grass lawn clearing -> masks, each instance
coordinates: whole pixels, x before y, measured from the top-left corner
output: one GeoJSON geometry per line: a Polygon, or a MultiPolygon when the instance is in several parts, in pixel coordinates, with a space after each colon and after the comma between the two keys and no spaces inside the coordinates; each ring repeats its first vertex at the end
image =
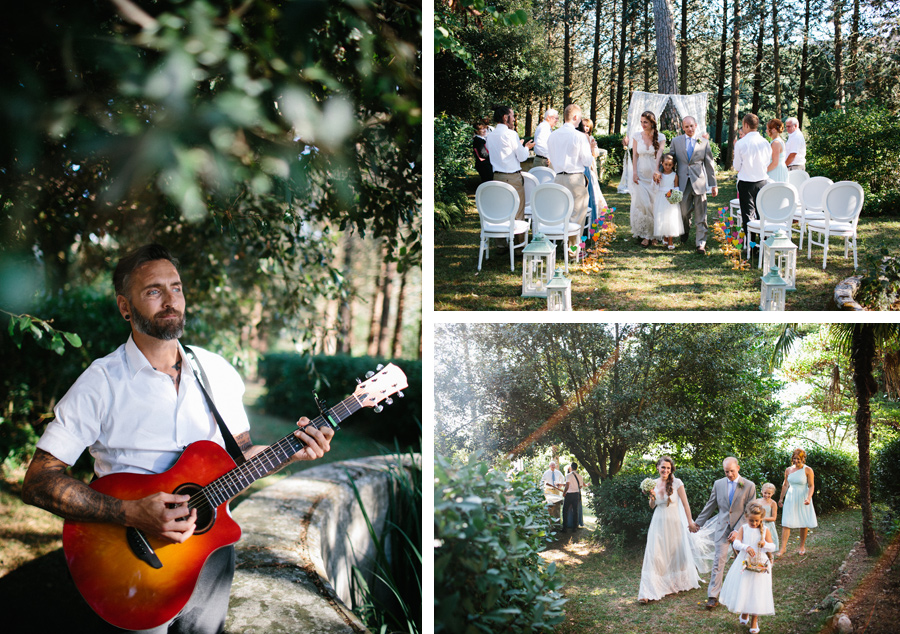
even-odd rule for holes
{"type": "MultiPolygon", "coordinates": [[[[643,248],[631,236],[629,218],[630,195],[616,193],[615,182],[602,190],[610,208],[615,207],[616,236],[604,258],[605,268],[598,273],[588,273],[570,266],[573,307],[577,310],[758,310],[761,269],[755,268],[735,271],[710,234],[705,257],[695,252],[692,233],[689,242],[671,251],[659,246],[643,248]]],[[[516,255],[516,271],[510,272],[508,256],[496,253],[501,241],[491,240],[491,259],[484,262],[481,271],[477,271],[480,227],[473,192],[464,221],[456,227],[435,230],[434,298],[436,310],[546,310],[546,299],[521,297],[522,258],[519,251],[516,255]]],[[[806,242],[798,257],[797,290],[787,292],[786,309],[791,310],[826,310],[833,300],[834,286],[854,273],[852,257],[843,258],[842,240],[832,238],[827,271],[821,269],[822,249],[814,246],[811,260],[806,259],[806,242]]],[[[866,253],[877,250],[884,240],[893,253],[900,254],[896,238],[900,233],[900,217],[860,218],[858,229],[860,266],[866,253]]],[[[718,210],[737,196],[734,172],[719,174],[719,196],[708,203],[710,220],[718,217],[718,210]]],[[[477,178],[469,184],[477,186],[477,178]]]]}

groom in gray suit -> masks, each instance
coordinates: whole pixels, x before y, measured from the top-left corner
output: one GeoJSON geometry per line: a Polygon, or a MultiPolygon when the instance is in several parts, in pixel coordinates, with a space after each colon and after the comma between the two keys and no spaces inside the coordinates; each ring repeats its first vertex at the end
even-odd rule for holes
{"type": "Polygon", "coordinates": [[[698,253],[706,254],[706,235],[708,230],[707,217],[707,185],[711,186],[713,198],[718,195],[718,191],[712,152],[708,140],[701,138],[697,139],[693,138],[697,127],[696,119],[687,115],[682,122],[683,134],[675,137],[671,145],[676,158],[678,182],[683,195],[681,203],[681,210],[684,232],[681,237],[682,243],[687,242],[689,236],[692,208],[696,236],[695,241],[698,253]]]}
{"type": "Polygon", "coordinates": [[[717,480],[714,484],[709,500],[695,521],[697,527],[702,527],[708,520],[717,515],[721,516],[722,524],[715,536],[716,552],[708,589],[707,609],[712,609],[718,605],[718,598],[724,579],[731,543],[736,537],[736,532],[746,521],[744,515],[745,511],[756,498],[756,485],[751,481],[739,476],[739,464],[736,458],[728,457],[723,462],[725,477],[717,480]]]}

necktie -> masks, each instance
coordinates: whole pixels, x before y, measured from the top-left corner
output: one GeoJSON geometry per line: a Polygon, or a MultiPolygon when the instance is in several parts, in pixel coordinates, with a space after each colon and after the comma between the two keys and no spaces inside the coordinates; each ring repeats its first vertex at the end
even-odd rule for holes
{"type": "Polygon", "coordinates": [[[690,138],[688,140],[688,158],[689,162],[691,160],[694,149],[694,140],[690,138]]]}
{"type": "Polygon", "coordinates": [[[734,481],[729,481],[729,507],[731,506],[733,499],[736,486],[734,481]]]}

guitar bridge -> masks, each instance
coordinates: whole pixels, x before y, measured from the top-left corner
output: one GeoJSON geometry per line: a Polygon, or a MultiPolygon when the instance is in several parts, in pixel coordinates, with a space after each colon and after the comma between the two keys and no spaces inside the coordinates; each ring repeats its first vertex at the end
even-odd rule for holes
{"type": "Polygon", "coordinates": [[[162,564],[151,545],[141,531],[133,527],[126,528],[126,536],[128,545],[137,558],[156,569],[162,568],[162,564]]]}

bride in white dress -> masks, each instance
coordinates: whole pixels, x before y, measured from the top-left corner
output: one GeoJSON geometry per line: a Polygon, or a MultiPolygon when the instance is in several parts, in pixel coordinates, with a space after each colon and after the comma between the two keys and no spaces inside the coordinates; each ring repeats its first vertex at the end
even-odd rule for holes
{"type": "Polygon", "coordinates": [[[632,159],[634,167],[633,178],[634,185],[630,187],[631,194],[630,219],[632,235],[641,239],[641,245],[647,247],[654,238],[654,210],[656,198],[660,193],[657,183],[660,160],[665,150],[666,138],[663,134],[658,132],[656,118],[653,112],[647,111],[641,114],[642,133],[634,138],[632,144],[632,159]]]}
{"type": "Polygon", "coordinates": [[[650,495],[649,504],[654,511],[648,533],[644,557],[638,598],[641,603],[659,599],[668,594],[699,588],[699,576],[689,535],[689,527],[696,529],[696,525],[693,521],[682,481],[673,475],[675,467],[673,459],[664,455],[656,465],[660,476],[656,483],[656,487],[650,495]]]}

